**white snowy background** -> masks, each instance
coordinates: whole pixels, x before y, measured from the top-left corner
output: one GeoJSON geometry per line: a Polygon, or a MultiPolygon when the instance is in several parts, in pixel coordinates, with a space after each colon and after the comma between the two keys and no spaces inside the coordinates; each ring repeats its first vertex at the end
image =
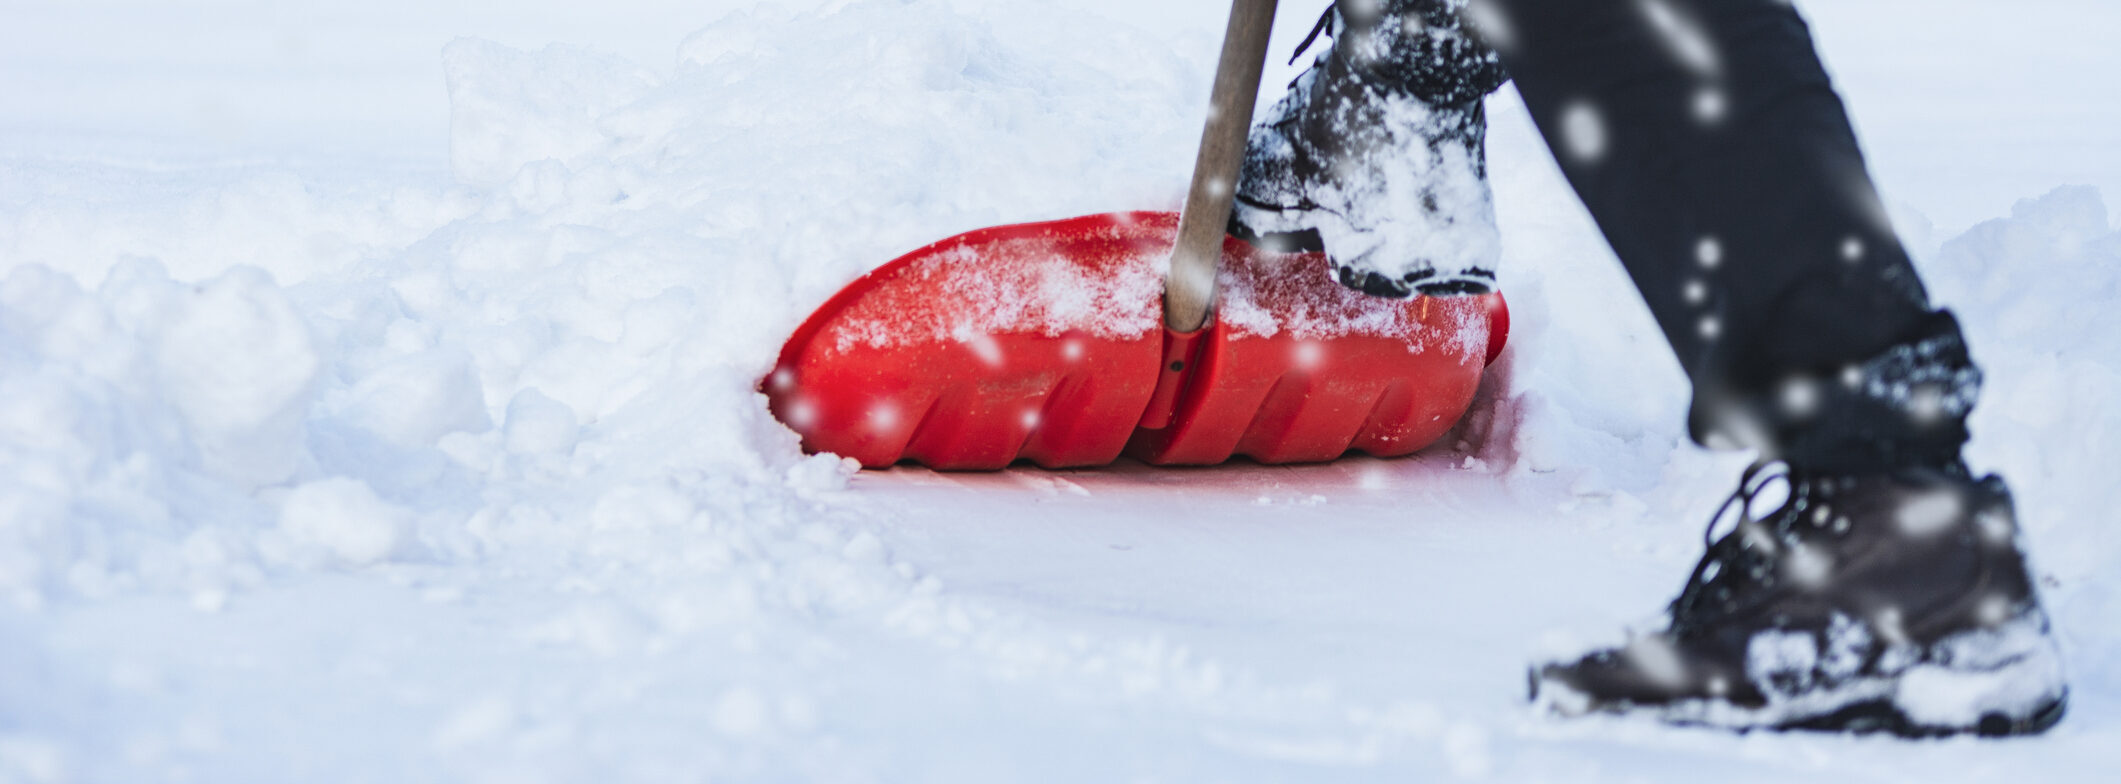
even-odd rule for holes
{"type": "MultiPolygon", "coordinates": [[[[1938,297],[1959,310],[1990,380],[1970,459],[2011,478],[2073,673],[2072,715],[2047,737],[2007,742],[1720,733],[1620,720],[1553,722],[1523,707],[1524,663],[1648,619],[1678,588],[1744,456],[1703,454],[1682,438],[1683,377],[1509,91],[1491,99],[1491,149],[1516,330],[1478,418],[1487,425],[1412,459],[1287,468],[850,474],[829,459],[803,457],[751,388],[797,321],[843,282],[907,249],[980,225],[1177,204],[1227,6],[1217,2],[558,0],[9,0],[0,3],[0,782],[497,781],[1788,781],[2108,781],[2121,741],[2121,408],[2121,235],[2107,204],[2121,189],[2121,10],[2105,0],[1804,2],[1898,221],[1938,297]]],[[[1278,64],[1324,3],[1289,1],[1276,28],[1278,64]]],[[[1296,70],[1276,65],[1263,102],[1296,70]]]]}

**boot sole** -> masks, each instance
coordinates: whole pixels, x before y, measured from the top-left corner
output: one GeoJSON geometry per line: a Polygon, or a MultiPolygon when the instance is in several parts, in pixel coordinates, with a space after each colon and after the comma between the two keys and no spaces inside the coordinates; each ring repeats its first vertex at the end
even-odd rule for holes
{"type": "MultiPolygon", "coordinates": [[[[1970,726],[1930,724],[1915,720],[1890,699],[1883,698],[1864,700],[1823,715],[1772,723],[1753,724],[1705,719],[1697,715],[1672,715],[1696,711],[1677,711],[1650,706],[1612,705],[1574,711],[1558,709],[1550,702],[1543,706],[1549,713],[1570,718],[1597,712],[1616,716],[1648,714],[1675,726],[1712,728],[1746,734],[1756,730],[1779,732],[1821,732],[1866,735],[1881,732],[1908,739],[1941,738],[1964,735],[1995,738],[2039,735],[2057,725],[2067,713],[2067,690],[2060,695],[2043,703],[2025,715],[2017,717],[1998,711],[1984,713],[1970,726]]],[[[1569,688],[1558,684],[1549,684],[1542,692],[1569,688]]]]}
{"type": "Polygon", "coordinates": [[[1940,641],[1932,649],[1954,653],[1953,662],[1916,664],[1894,675],[1855,679],[1835,687],[1770,702],[1754,709],[1719,700],[1691,699],[1663,704],[1601,703],[1571,685],[1542,677],[1536,669],[1529,673],[1533,704],[1554,715],[1571,716],[1599,713],[1618,715],[1651,715],[1674,725],[1711,727],[1745,733],[1753,730],[1842,732],[1856,734],[1883,732],[1906,738],[1931,738],[1967,734],[1990,737],[2035,735],[2054,727],[2066,714],[2068,692],[2058,651],[2042,617],[2021,617],[1989,631],[1960,635],[1957,640],[1940,641]]]}
{"type": "Polygon", "coordinates": [[[2067,691],[2062,695],[2042,705],[2024,717],[2014,718],[2002,712],[1985,713],[1972,727],[1930,725],[1915,721],[1890,700],[1872,700],[1849,706],[1826,716],[1769,727],[1773,731],[1817,731],[1862,734],[1882,732],[1910,739],[1935,738],[1969,734],[1985,737],[2009,737],[2041,734],[2059,723],[2067,711],[2067,691]]]}

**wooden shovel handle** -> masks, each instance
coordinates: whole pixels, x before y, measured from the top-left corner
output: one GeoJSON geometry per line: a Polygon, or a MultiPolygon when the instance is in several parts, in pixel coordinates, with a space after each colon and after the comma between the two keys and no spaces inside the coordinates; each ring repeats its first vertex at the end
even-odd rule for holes
{"type": "Polygon", "coordinates": [[[1165,289],[1165,324],[1179,333],[1195,331],[1206,324],[1216,296],[1216,274],[1263,69],[1277,0],[1234,0],[1214,82],[1210,105],[1189,193],[1184,205],[1165,289]]]}

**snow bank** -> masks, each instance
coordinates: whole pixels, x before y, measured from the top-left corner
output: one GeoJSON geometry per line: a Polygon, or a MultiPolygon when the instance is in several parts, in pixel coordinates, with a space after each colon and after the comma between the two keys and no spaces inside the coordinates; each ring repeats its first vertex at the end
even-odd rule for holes
{"type": "Polygon", "coordinates": [[[2079,678],[2095,688],[2121,684],[2121,639],[2106,631],[2121,604],[2121,592],[2110,577],[2121,572],[2121,529],[2110,523],[2114,504],[2112,468],[2121,458],[2121,332],[2095,326],[2121,297],[2121,236],[2100,193],[2082,186],[2058,188],[2039,197],[2019,200],[2009,217],[1981,223],[1922,259],[1936,297],[1960,310],[1976,358],[1986,372],[1984,397],[1971,418],[1970,460],[1977,468],[2002,471],[2011,482],[2037,567],[2048,574],[2047,596],[2079,678]]]}
{"type": "MultiPolygon", "coordinates": [[[[972,226],[1134,206],[1169,207],[1180,189],[1197,118],[1161,107],[1200,105],[1206,67],[1105,21],[1038,9],[995,23],[936,4],[862,1],[803,16],[771,8],[734,15],[690,38],[668,75],[578,48],[523,51],[466,38],[442,52],[452,103],[451,186],[310,185],[268,168],[162,173],[173,199],[134,198],[121,165],[33,175],[89,187],[78,199],[12,199],[0,219],[10,269],[0,287],[0,597],[10,662],[50,677],[0,680],[0,778],[123,778],[218,758],[219,738],[239,738],[248,764],[307,764],[320,738],[259,742],[313,725],[313,715],[289,723],[281,701],[246,701],[252,683],[310,681],[337,649],[210,658],[254,669],[179,683],[155,675],[219,617],[262,629],[335,634],[343,620],[419,617],[376,607],[378,589],[500,620],[498,635],[447,622],[423,640],[489,650],[498,660],[659,661],[674,655],[721,665],[649,668],[712,707],[707,738],[641,717],[558,731],[552,723],[597,697],[485,699],[530,671],[395,660],[459,689],[412,713],[433,724],[383,727],[343,736],[344,743],[407,742],[463,764],[437,767],[400,752],[373,755],[328,777],[541,775],[654,779],[659,757],[634,759],[621,749],[675,741],[698,770],[854,775],[876,750],[810,759],[784,751],[819,731],[811,678],[845,667],[873,706],[910,700],[919,686],[880,676],[908,667],[959,679],[959,670],[1088,683],[1095,692],[1214,694],[1224,681],[1216,667],[1154,638],[1076,639],[948,595],[831,501],[851,469],[831,457],[804,458],[752,388],[798,320],[852,276],[914,246],[972,226]],[[165,608],[122,623],[146,658],[98,647],[79,660],[14,643],[101,608],[165,608]],[[275,610],[280,597],[337,585],[352,594],[275,610]],[[135,705],[121,714],[56,707],[106,699],[135,705]],[[834,664],[865,649],[891,651],[885,664],[834,664]],[[1107,58],[1078,57],[1083,42],[1114,47],[1107,58]],[[136,754],[104,753],[126,732],[136,754]],[[146,674],[107,680],[104,667],[146,674]]],[[[316,689],[312,699],[372,711],[394,691],[316,689]]]]}
{"type": "MultiPolygon", "coordinates": [[[[1142,45],[1100,63],[1083,63],[1063,46],[1022,47],[1027,35],[1110,42],[1116,33],[1057,12],[1015,17],[998,26],[938,5],[869,2],[806,15],[769,7],[732,15],[687,39],[674,72],[658,75],[619,57],[559,45],[532,53],[469,38],[448,45],[441,58],[452,104],[451,164],[462,186],[442,189],[313,188],[280,172],[210,174],[166,185],[184,196],[157,202],[94,183],[73,199],[32,198],[6,214],[17,241],[4,293],[8,470],[0,485],[12,513],[0,534],[0,584],[20,606],[120,589],[194,589],[273,567],[265,541],[308,541],[351,567],[416,553],[448,561],[496,546],[473,530],[548,475],[691,471],[774,488],[800,459],[751,386],[807,310],[856,273],[957,228],[1171,199],[1191,121],[1177,114],[1144,117],[1133,107],[1190,105],[1204,83],[1199,65],[1142,45]],[[177,278],[141,255],[180,262],[177,278]]],[[[23,165],[32,182],[83,182],[23,165]]]]}

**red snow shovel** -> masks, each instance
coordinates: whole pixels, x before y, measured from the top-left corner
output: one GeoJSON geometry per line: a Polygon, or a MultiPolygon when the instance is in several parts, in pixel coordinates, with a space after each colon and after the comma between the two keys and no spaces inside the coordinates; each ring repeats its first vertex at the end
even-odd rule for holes
{"type": "Polygon", "coordinates": [[[1276,0],[1235,0],[1215,81],[1212,104],[1184,213],[1119,213],[977,230],[916,250],[856,280],[819,308],[787,341],[774,372],[761,385],[773,414],[799,434],[806,451],[838,453],[875,468],[910,460],[945,470],[998,469],[1022,459],[1050,468],[1104,465],[1125,454],[1156,465],[1209,465],[1243,454],[1264,463],[1325,462],[1351,451],[1399,457],[1424,447],[1452,427],[1470,404],[1485,366],[1502,349],[1508,316],[1500,296],[1393,299],[1370,298],[1332,282],[1324,255],[1265,253],[1225,234],[1276,0]]]}

